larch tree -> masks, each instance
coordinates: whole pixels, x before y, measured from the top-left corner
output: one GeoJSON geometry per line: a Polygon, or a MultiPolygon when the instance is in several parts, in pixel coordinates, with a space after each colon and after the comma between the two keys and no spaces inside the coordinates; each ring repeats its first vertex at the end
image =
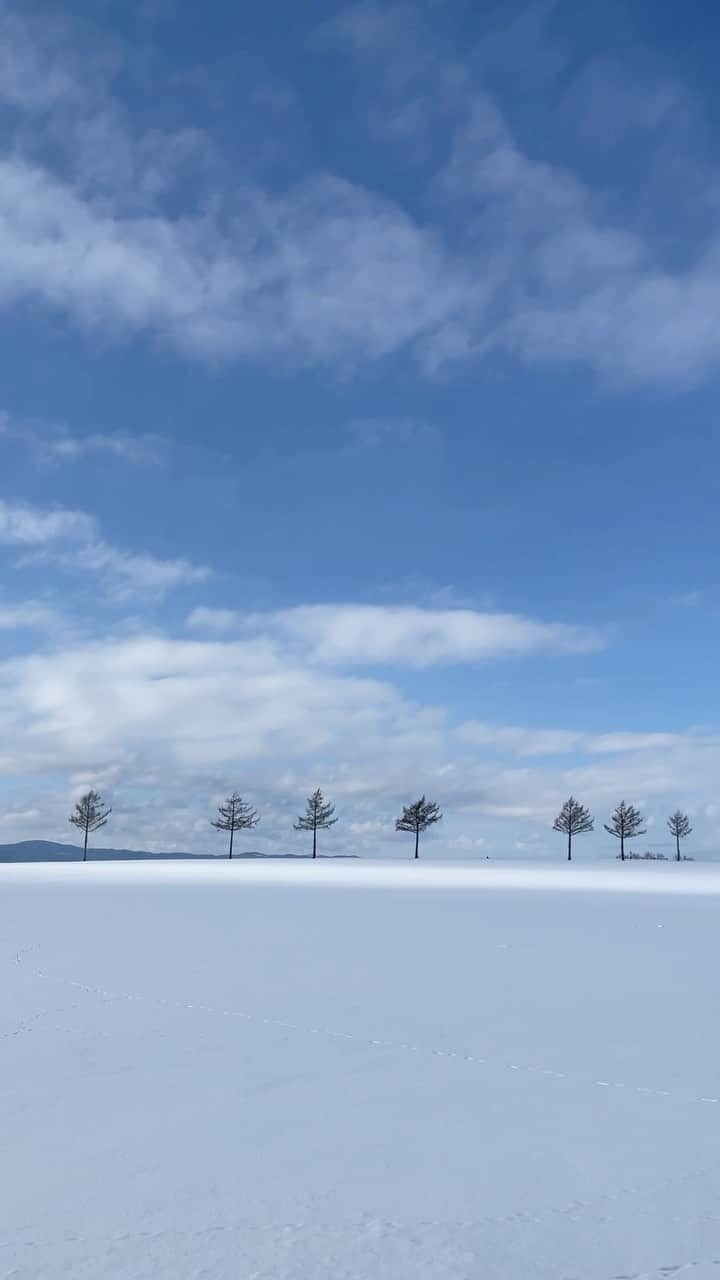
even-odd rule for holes
{"type": "Polygon", "coordinates": [[[83,861],[87,860],[88,836],[105,826],[112,809],[105,806],[99,793],[91,789],[76,802],[74,810],[68,821],[83,833],[83,861]]]}
{"type": "Polygon", "coordinates": [[[295,831],[312,831],[313,838],[312,849],[312,858],[315,859],[317,855],[317,831],[326,830],[333,826],[338,820],[335,814],[335,806],[325,801],[321,789],[317,788],[306,801],[306,813],[300,816],[293,825],[295,831]]]}
{"type": "Polygon", "coordinates": [[[248,803],[244,802],[238,793],[234,792],[225,802],[218,807],[218,818],[211,821],[211,825],[218,830],[230,833],[228,858],[233,859],[233,845],[235,832],[254,828],[260,819],[256,812],[248,803]]]}
{"type": "Polygon", "coordinates": [[[677,809],[670,817],[667,822],[668,828],[676,841],[676,860],[681,861],[680,841],[688,836],[692,831],[688,816],[677,809]]]}
{"type": "Polygon", "coordinates": [[[395,830],[413,833],[415,837],[414,859],[419,859],[419,842],[420,834],[442,819],[442,815],[437,804],[426,800],[424,794],[420,799],[408,806],[403,806],[402,816],[395,821],[395,830]]]}
{"type": "Polygon", "coordinates": [[[625,853],[624,848],[626,840],[646,833],[646,828],[642,825],[645,819],[633,805],[629,805],[622,801],[617,807],[611,816],[610,824],[604,824],[604,828],[607,832],[620,840],[621,851],[620,856],[621,860],[625,860],[625,853]]]}
{"type": "Polygon", "coordinates": [[[574,835],[592,831],[594,827],[594,820],[588,809],[571,796],[564,804],[560,813],[556,818],[553,824],[553,830],[567,834],[568,839],[567,850],[567,858],[569,862],[572,858],[572,840],[574,835]]]}

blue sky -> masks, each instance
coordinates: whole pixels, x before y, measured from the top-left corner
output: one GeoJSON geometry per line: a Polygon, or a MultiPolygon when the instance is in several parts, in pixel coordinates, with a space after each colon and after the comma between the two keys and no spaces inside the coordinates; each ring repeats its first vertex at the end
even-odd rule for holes
{"type": "MultiPolygon", "coordinates": [[[[76,0],[63,6],[0,3],[0,321],[2,344],[0,539],[5,573],[0,601],[1,839],[65,838],[72,797],[96,784],[115,808],[105,841],[145,847],[213,848],[208,819],[218,798],[236,786],[261,809],[257,848],[295,847],[289,825],[305,793],[322,784],[343,817],[329,839],[333,850],[405,854],[391,823],[401,803],[426,790],[447,813],[429,848],[446,858],[553,850],[549,826],[566,795],[576,792],[602,820],[621,797],[639,804],[651,822],[646,844],[663,848],[665,816],[679,805],[692,814],[694,850],[720,850],[720,744],[712,690],[718,644],[716,383],[720,352],[720,234],[713,20],[699,0],[681,6],[472,3],[190,5],[174,0],[76,0]]],[[[600,834],[585,849],[608,849],[600,834]]]]}

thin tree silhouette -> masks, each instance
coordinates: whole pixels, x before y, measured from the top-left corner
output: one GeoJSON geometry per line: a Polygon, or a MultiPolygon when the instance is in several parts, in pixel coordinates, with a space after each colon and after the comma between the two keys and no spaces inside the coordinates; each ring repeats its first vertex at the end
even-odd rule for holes
{"type": "Polygon", "coordinates": [[[581,804],[571,796],[564,804],[560,813],[556,818],[553,824],[553,830],[567,834],[568,839],[567,852],[568,861],[572,860],[572,839],[575,834],[589,832],[594,829],[594,821],[588,809],[581,804]]]}
{"type": "Polygon", "coordinates": [[[415,841],[414,858],[419,859],[419,840],[420,834],[442,819],[442,815],[437,804],[426,800],[424,794],[419,800],[408,806],[403,806],[402,816],[395,821],[395,830],[414,833],[415,841]]]}
{"type": "Polygon", "coordinates": [[[687,837],[692,831],[688,816],[677,809],[670,817],[667,822],[668,829],[675,838],[676,842],[676,860],[681,862],[680,840],[687,837]]]}
{"type": "Polygon", "coordinates": [[[77,801],[73,812],[68,819],[70,823],[83,832],[83,861],[87,860],[88,837],[90,833],[98,830],[105,826],[112,809],[104,806],[100,794],[94,790],[90,790],[77,801]]]}
{"type": "Polygon", "coordinates": [[[633,805],[629,805],[622,801],[617,807],[611,816],[610,824],[604,824],[604,829],[610,834],[620,839],[621,851],[620,856],[621,860],[625,860],[624,844],[626,840],[638,835],[645,834],[647,829],[642,826],[645,819],[633,805]]]}
{"type": "Polygon", "coordinates": [[[232,859],[234,835],[236,831],[251,829],[257,825],[259,818],[255,810],[248,804],[244,802],[238,793],[234,792],[218,809],[218,818],[211,821],[211,825],[218,830],[230,832],[228,859],[232,859]]]}
{"type": "Polygon", "coordinates": [[[305,814],[298,817],[293,826],[295,831],[311,830],[313,835],[312,852],[312,858],[315,859],[317,855],[317,830],[326,830],[333,826],[339,820],[335,816],[335,806],[325,801],[321,789],[317,788],[307,800],[305,814]]]}

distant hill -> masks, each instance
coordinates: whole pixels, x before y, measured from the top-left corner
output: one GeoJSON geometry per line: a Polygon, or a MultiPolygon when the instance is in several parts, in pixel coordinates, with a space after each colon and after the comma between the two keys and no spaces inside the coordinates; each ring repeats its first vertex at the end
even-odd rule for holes
{"type": "MultiPolygon", "coordinates": [[[[70,862],[82,860],[82,847],[74,845],[42,840],[28,840],[0,846],[0,863],[53,862],[70,862]]],[[[223,855],[216,855],[181,852],[154,852],[120,849],[88,849],[88,861],[143,860],[216,860],[223,855]]],[[[292,857],[302,856],[292,854],[280,855],[264,854],[256,852],[244,852],[235,854],[233,859],[292,857]]]]}

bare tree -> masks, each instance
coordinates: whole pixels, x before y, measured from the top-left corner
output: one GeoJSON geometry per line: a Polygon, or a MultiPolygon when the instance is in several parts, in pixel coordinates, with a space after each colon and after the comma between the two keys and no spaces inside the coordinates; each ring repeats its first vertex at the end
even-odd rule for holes
{"type": "Polygon", "coordinates": [[[328,829],[339,820],[335,817],[335,805],[325,802],[322,792],[318,787],[307,800],[305,814],[298,817],[297,821],[293,824],[296,831],[311,830],[313,834],[312,857],[314,860],[317,855],[317,831],[328,829]]]}
{"type": "Polygon", "coordinates": [[[232,860],[234,835],[236,831],[251,829],[257,825],[259,818],[255,810],[248,804],[244,802],[238,793],[234,792],[226,801],[224,805],[220,805],[218,809],[218,818],[211,821],[211,825],[216,829],[230,832],[230,837],[228,858],[232,860]]]}
{"type": "Polygon", "coordinates": [[[415,834],[415,843],[414,858],[419,859],[419,840],[420,834],[442,819],[442,815],[437,804],[426,800],[424,794],[419,800],[408,806],[403,806],[402,816],[395,821],[395,831],[407,831],[415,834]]]}
{"type": "Polygon", "coordinates": [[[676,860],[681,861],[680,840],[688,836],[692,831],[687,815],[678,810],[670,816],[667,822],[668,828],[676,840],[676,860]]]}
{"type": "Polygon", "coordinates": [[[604,823],[604,829],[610,834],[621,840],[621,860],[625,860],[624,844],[626,839],[646,833],[646,829],[642,825],[645,819],[633,805],[629,805],[622,801],[616,808],[611,817],[610,825],[604,823]]]}
{"type": "Polygon", "coordinates": [[[83,832],[83,861],[87,860],[88,833],[94,832],[105,826],[112,809],[105,806],[99,793],[92,789],[82,796],[76,804],[73,812],[68,819],[70,823],[83,832]]]}
{"type": "Polygon", "coordinates": [[[567,834],[568,838],[568,850],[567,857],[569,862],[572,858],[572,839],[575,834],[589,832],[594,829],[594,820],[588,810],[571,796],[564,804],[560,813],[556,818],[553,824],[553,830],[567,834]]]}

